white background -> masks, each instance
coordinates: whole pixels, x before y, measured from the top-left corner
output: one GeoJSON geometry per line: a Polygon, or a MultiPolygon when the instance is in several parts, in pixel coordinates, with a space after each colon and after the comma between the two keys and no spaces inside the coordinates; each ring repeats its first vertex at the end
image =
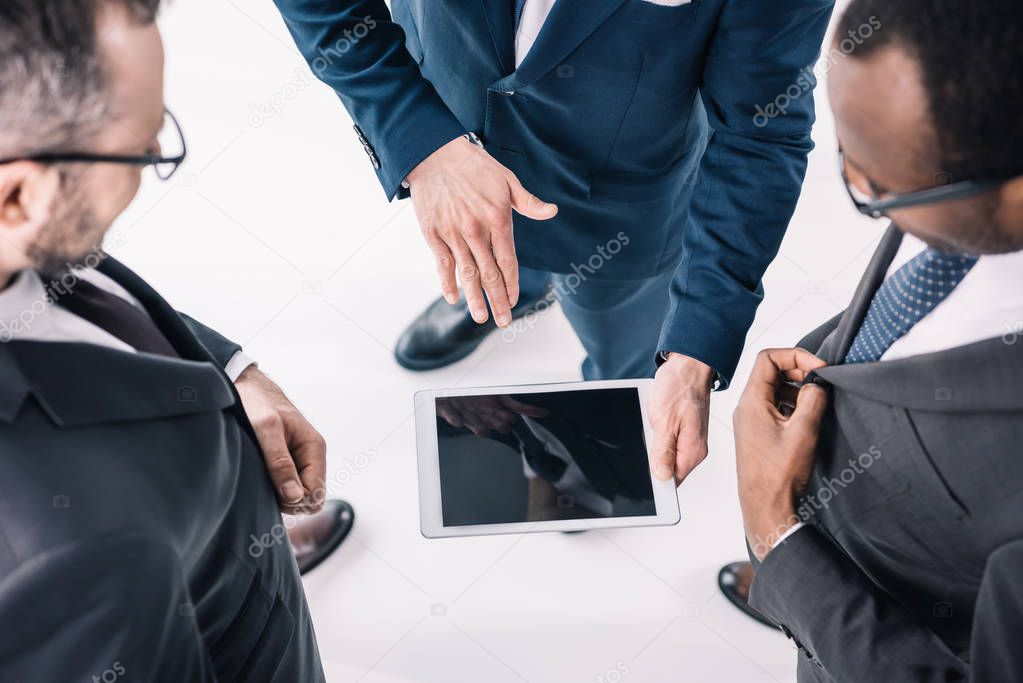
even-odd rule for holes
{"type": "Polygon", "coordinates": [[[312,78],[270,1],[175,0],[161,18],[168,51],[168,104],[181,120],[190,144],[190,159],[169,185],[148,178],[138,201],[117,225],[127,242],[115,253],[149,279],[172,303],[242,343],[328,438],[331,491],[356,506],[357,525],[342,549],[305,580],[325,668],[330,682],[577,681],[792,681],[797,653],[786,638],[744,617],[719,595],[715,575],[722,564],[745,556],[735,485],[730,416],[757,349],[789,345],[845,306],[883,228],[855,214],[839,180],[833,126],[823,91],[819,94],[816,144],[802,198],[780,256],[767,274],[765,296],[732,390],[713,397],[709,458],[679,490],[683,523],[669,528],[427,541],[419,534],[412,395],[421,388],[577,380],[583,351],[557,308],[510,344],[493,335],[472,357],[441,371],[415,375],[396,366],[391,347],[406,324],[439,293],[432,264],[408,202],[388,204],[337,96],[312,78]],[[284,97],[283,107],[269,119],[252,115],[261,104],[284,97]]]}

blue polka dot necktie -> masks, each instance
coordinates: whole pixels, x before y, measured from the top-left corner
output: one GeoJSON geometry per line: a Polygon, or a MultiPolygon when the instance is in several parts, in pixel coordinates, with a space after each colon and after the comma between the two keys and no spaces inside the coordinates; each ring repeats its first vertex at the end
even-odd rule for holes
{"type": "Polygon", "coordinates": [[[928,248],[894,273],[880,286],[874,297],[861,327],[845,359],[846,364],[878,362],[888,349],[939,304],[946,299],[978,261],[977,257],[961,254],[947,254],[928,248]]]}
{"type": "Polygon", "coordinates": [[[523,10],[527,0],[515,0],[514,14],[515,24],[515,28],[517,31],[519,25],[523,10]]]}

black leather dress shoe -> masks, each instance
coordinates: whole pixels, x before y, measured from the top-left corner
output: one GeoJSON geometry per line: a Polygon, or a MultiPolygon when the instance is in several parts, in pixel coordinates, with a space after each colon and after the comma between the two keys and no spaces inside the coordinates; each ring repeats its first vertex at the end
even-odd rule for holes
{"type": "MultiPolygon", "coordinates": [[[[481,325],[473,321],[463,297],[454,305],[449,304],[442,298],[438,298],[403,333],[396,344],[395,357],[400,366],[413,371],[423,371],[437,369],[454,363],[468,356],[481,344],[488,334],[497,329],[492,314],[487,322],[481,325]]],[[[549,304],[550,290],[546,290],[543,296],[531,301],[521,301],[512,311],[513,319],[518,319],[537,309],[544,300],[549,304]]]]}
{"type": "Polygon", "coordinates": [[[735,562],[727,565],[720,570],[718,577],[718,583],[719,587],[728,600],[748,616],[758,622],[773,629],[777,629],[777,626],[748,604],[749,590],[755,575],[755,570],[750,562],[735,562]]]}
{"type": "Polygon", "coordinates": [[[294,552],[300,573],[304,575],[320,564],[335,550],[339,547],[354,526],[354,510],[346,501],[332,499],[325,502],[320,512],[297,519],[296,523],[287,532],[294,552]]]}

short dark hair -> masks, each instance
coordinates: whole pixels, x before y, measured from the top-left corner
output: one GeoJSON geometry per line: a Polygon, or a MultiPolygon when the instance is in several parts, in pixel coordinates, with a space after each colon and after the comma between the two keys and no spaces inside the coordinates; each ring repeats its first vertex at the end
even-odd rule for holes
{"type": "Polygon", "coordinates": [[[866,57],[885,47],[893,46],[904,50],[920,64],[932,119],[937,132],[943,170],[956,179],[1000,179],[1023,173],[1023,8],[1018,0],[853,0],[839,22],[837,40],[868,23],[881,25],[851,53],[851,57],[866,57]]]}
{"type": "Polygon", "coordinates": [[[162,0],[1,0],[0,5],[0,157],[47,151],[68,151],[103,124],[108,99],[106,73],[100,57],[100,42],[96,33],[96,17],[101,7],[116,3],[129,10],[133,19],[145,25],[155,20],[162,0]]]}

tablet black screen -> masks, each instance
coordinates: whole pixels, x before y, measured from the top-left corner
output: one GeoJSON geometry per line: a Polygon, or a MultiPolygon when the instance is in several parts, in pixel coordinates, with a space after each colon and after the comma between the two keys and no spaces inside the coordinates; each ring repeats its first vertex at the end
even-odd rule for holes
{"type": "Polygon", "coordinates": [[[444,526],[456,526],[613,517],[651,516],[656,515],[638,390],[634,388],[436,398],[438,446],[444,526]]]}

